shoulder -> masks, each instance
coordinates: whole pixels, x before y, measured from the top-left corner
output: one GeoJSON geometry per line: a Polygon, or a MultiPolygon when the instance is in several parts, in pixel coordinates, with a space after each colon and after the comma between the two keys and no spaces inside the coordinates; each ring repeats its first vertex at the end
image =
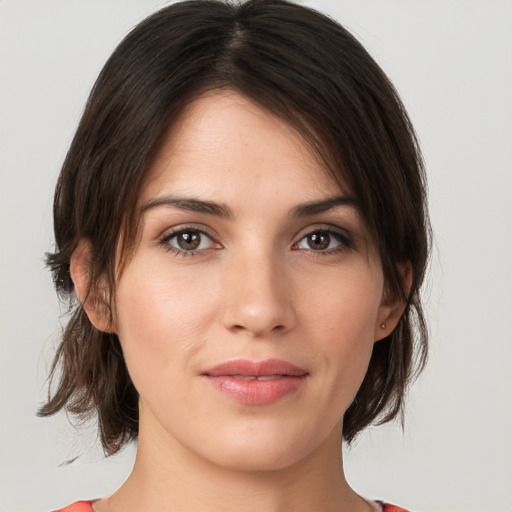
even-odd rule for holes
{"type": "Polygon", "coordinates": [[[385,512],[409,512],[404,509],[397,506],[381,502],[377,502],[382,506],[382,511],[385,512]]]}
{"type": "MultiPolygon", "coordinates": [[[[90,501],[78,501],[62,509],[58,510],[54,512],[93,512],[92,506],[90,501]]],[[[382,512],[407,512],[405,509],[389,504],[381,502],[377,502],[382,508],[382,512]]]]}
{"type": "Polygon", "coordinates": [[[78,501],[62,509],[60,509],[54,512],[93,512],[92,506],[90,501],[78,501]]]}

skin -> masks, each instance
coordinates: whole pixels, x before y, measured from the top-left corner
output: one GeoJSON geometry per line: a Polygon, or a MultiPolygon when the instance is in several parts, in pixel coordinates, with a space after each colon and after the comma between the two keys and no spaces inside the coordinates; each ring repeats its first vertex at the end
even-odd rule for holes
{"type": "MultiPolygon", "coordinates": [[[[290,215],[301,205],[340,196],[350,198],[349,191],[339,189],[293,129],[278,117],[233,91],[219,91],[197,99],[187,107],[169,133],[158,159],[150,170],[141,191],[139,205],[143,212],[143,228],[140,242],[117,283],[115,325],[109,326],[97,291],[84,304],[91,320],[99,329],[117,331],[134,385],[140,394],[140,432],[135,468],[125,484],[112,497],[94,502],[94,511],[241,511],[369,511],[371,507],[348,486],[342,469],[342,415],[351,403],[365,375],[374,342],[390,333],[401,315],[403,305],[386,299],[382,268],[355,204],[339,204],[321,213],[290,215]],[[210,385],[202,375],[206,368],[239,358],[253,360],[282,359],[306,370],[308,375],[300,389],[269,405],[243,405],[210,385]],[[230,217],[184,209],[178,205],[159,204],[177,198],[214,202],[229,210],[230,217]],[[174,233],[185,228],[201,242],[195,251],[179,248],[184,236],[174,233]],[[327,247],[311,244],[311,234],[322,237],[327,247]]],[[[72,258],[72,274],[79,297],[87,290],[87,244],[82,242],[72,258]]]]}

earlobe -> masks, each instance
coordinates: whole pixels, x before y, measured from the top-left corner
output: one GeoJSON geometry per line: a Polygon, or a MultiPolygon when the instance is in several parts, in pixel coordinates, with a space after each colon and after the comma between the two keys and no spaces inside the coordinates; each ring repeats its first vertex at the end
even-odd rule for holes
{"type": "MultiPolygon", "coordinates": [[[[380,306],[374,330],[374,341],[378,341],[390,335],[398,323],[404,311],[407,302],[401,297],[391,297],[385,292],[380,306]]],[[[410,292],[412,284],[412,266],[409,262],[396,264],[402,280],[405,295],[408,296],[410,292]]]]}
{"type": "Polygon", "coordinates": [[[91,283],[90,258],[90,246],[87,240],[81,239],[72,255],[70,263],[70,274],[73,282],[76,295],[78,300],[82,305],[91,323],[99,330],[105,332],[114,333],[115,329],[110,319],[108,301],[107,287],[97,283],[91,283]]]}

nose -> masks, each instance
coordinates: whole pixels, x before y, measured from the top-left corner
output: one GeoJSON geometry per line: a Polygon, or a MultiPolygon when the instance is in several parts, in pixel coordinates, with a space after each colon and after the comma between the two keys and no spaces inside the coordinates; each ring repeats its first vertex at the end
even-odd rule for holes
{"type": "Polygon", "coordinates": [[[225,328],[232,332],[243,332],[255,337],[263,337],[271,335],[287,333],[295,325],[296,317],[293,305],[293,288],[288,277],[289,272],[270,254],[260,254],[249,257],[241,257],[234,261],[230,261],[228,273],[224,282],[223,291],[225,295],[225,306],[223,312],[223,321],[225,328]]]}

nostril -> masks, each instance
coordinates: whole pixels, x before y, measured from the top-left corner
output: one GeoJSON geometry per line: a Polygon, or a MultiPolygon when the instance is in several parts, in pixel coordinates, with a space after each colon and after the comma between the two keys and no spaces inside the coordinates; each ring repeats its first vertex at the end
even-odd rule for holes
{"type": "MultiPolygon", "coordinates": [[[[242,331],[251,330],[246,327],[240,324],[236,324],[230,327],[234,331],[242,331]]],[[[285,326],[282,324],[280,324],[275,326],[270,330],[273,332],[281,332],[281,331],[285,330],[285,326]]]]}
{"type": "Polygon", "coordinates": [[[240,334],[246,332],[258,337],[271,333],[275,335],[281,335],[288,331],[293,325],[295,321],[295,315],[291,305],[284,301],[281,303],[276,301],[272,302],[265,300],[251,300],[246,298],[241,301],[234,301],[229,303],[223,308],[222,317],[223,326],[233,333],[240,334]]]}

